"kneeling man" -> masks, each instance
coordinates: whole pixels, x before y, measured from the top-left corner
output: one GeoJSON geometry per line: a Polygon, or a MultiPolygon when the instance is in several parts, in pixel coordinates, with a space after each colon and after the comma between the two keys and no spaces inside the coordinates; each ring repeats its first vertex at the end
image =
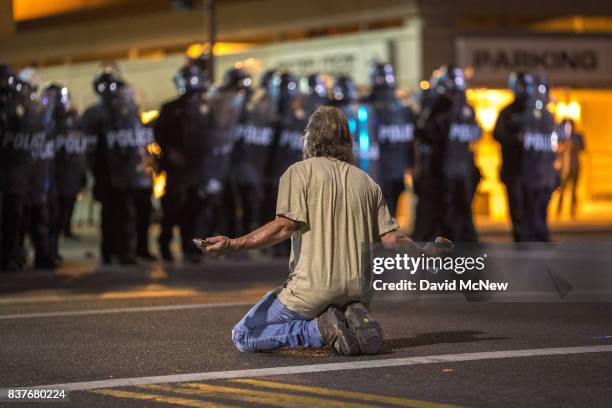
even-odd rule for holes
{"type": "Polygon", "coordinates": [[[240,351],[251,352],[287,347],[317,348],[328,345],[340,355],[374,354],[380,350],[382,343],[382,331],[379,324],[371,318],[362,302],[362,270],[361,245],[365,242],[381,242],[386,247],[405,246],[421,251],[409,239],[398,231],[398,224],[390,214],[379,186],[364,172],[354,164],[352,140],[347,121],[341,111],[332,107],[320,107],[312,115],[305,130],[304,160],[289,167],[280,180],[275,220],[244,236],[233,239],[222,236],[208,238],[202,250],[212,255],[225,255],[236,251],[266,248],[291,237],[290,276],[280,288],[265,295],[243,318],[234,328],[232,334],[233,342],[240,351]]]}

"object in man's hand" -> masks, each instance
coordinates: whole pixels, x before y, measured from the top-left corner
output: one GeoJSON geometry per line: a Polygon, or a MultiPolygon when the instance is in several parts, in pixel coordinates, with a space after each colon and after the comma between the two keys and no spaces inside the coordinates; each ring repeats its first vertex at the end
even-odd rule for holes
{"type": "Polygon", "coordinates": [[[435,246],[438,248],[442,251],[449,254],[453,252],[454,250],[454,243],[451,241],[443,237],[439,236],[435,238],[435,246]]]}
{"type": "Polygon", "coordinates": [[[209,241],[206,239],[194,238],[192,241],[198,248],[202,250],[206,247],[213,244],[213,243],[209,241]]]}
{"type": "Polygon", "coordinates": [[[441,237],[437,237],[434,243],[427,243],[423,249],[423,253],[427,256],[432,257],[441,257],[453,254],[454,248],[454,243],[446,238],[441,237]]]}

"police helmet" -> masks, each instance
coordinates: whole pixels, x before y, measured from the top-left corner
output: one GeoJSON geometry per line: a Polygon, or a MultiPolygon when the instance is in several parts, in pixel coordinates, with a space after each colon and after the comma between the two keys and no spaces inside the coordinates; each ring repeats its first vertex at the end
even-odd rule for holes
{"type": "Polygon", "coordinates": [[[358,97],[357,87],[353,79],[348,76],[340,76],[334,79],[334,83],[332,87],[332,92],[333,100],[339,103],[350,103],[356,101],[358,97]]]}
{"type": "Polygon", "coordinates": [[[534,76],[534,81],[536,88],[536,94],[537,96],[542,98],[543,99],[548,99],[549,94],[550,90],[550,84],[546,75],[542,74],[541,74],[534,76]]]}
{"type": "Polygon", "coordinates": [[[535,90],[535,81],[534,77],[530,74],[526,72],[520,71],[522,72],[514,72],[510,74],[508,82],[508,88],[512,90],[516,98],[517,97],[529,97],[534,96],[535,90]]]}
{"type": "Polygon", "coordinates": [[[395,88],[396,81],[393,66],[389,63],[374,62],[371,66],[370,71],[370,78],[371,84],[373,88],[395,88]]]}
{"type": "Polygon", "coordinates": [[[436,79],[435,89],[438,94],[447,94],[460,92],[464,92],[467,87],[467,82],[463,70],[457,66],[451,65],[442,67],[438,70],[439,74],[436,79]]]}
{"type": "Polygon", "coordinates": [[[104,98],[113,96],[118,95],[120,87],[125,83],[113,72],[105,70],[95,76],[93,83],[94,90],[96,94],[104,98]]]}
{"type": "Polygon", "coordinates": [[[223,83],[223,87],[229,89],[241,90],[245,90],[251,87],[252,83],[252,79],[243,69],[237,68],[230,68],[224,75],[223,83]]]}
{"type": "Polygon", "coordinates": [[[29,67],[24,68],[20,71],[18,75],[18,79],[23,83],[21,84],[27,85],[32,92],[36,92],[40,79],[38,72],[36,68],[32,66],[27,66],[29,67]]]}
{"type": "Polygon", "coordinates": [[[327,87],[324,79],[321,74],[312,74],[307,77],[308,89],[309,94],[318,96],[323,98],[327,96],[327,87]]]}
{"type": "Polygon", "coordinates": [[[293,75],[286,71],[276,73],[272,81],[272,87],[275,91],[275,93],[281,97],[286,98],[294,95],[298,93],[298,81],[293,75]]]}
{"type": "Polygon", "coordinates": [[[207,90],[209,83],[208,77],[204,73],[201,68],[196,65],[187,65],[180,68],[175,75],[174,80],[175,85],[181,95],[194,92],[205,91],[207,90]]]}
{"type": "Polygon", "coordinates": [[[270,69],[265,71],[260,80],[260,86],[261,88],[269,90],[272,84],[272,81],[276,73],[276,69],[270,69]]]}
{"type": "Polygon", "coordinates": [[[11,94],[15,92],[18,80],[15,74],[12,70],[9,65],[5,64],[0,64],[0,95],[5,96],[11,94]]]}
{"type": "Polygon", "coordinates": [[[53,83],[52,84],[43,89],[41,96],[41,103],[46,109],[50,109],[57,113],[67,113],[71,111],[72,107],[70,96],[67,88],[61,84],[53,83]]]}

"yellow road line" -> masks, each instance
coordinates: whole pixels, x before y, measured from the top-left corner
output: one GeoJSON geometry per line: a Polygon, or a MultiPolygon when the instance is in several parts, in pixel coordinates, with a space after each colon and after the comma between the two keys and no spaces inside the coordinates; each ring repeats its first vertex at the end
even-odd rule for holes
{"type": "Polygon", "coordinates": [[[432,402],[409,399],[373,394],[325,388],[321,387],[315,387],[261,380],[251,379],[233,379],[227,381],[235,383],[246,384],[261,387],[282,390],[288,390],[344,398],[387,404],[392,404],[400,406],[418,408],[457,408],[457,405],[444,404],[432,402]]]}
{"type": "Polygon", "coordinates": [[[235,408],[234,406],[200,400],[188,399],[177,397],[167,396],[155,394],[149,394],[118,390],[106,389],[99,389],[90,391],[92,393],[120,398],[155,401],[155,402],[179,405],[197,408],[235,408]]]}
{"type": "Polygon", "coordinates": [[[315,407],[324,408],[364,408],[377,407],[367,404],[355,403],[322,398],[275,392],[254,390],[207,384],[190,383],[181,385],[190,388],[176,387],[165,385],[143,385],[138,387],[143,389],[170,392],[189,395],[204,395],[215,398],[229,399],[242,402],[261,404],[278,407],[307,408],[315,407]]]}

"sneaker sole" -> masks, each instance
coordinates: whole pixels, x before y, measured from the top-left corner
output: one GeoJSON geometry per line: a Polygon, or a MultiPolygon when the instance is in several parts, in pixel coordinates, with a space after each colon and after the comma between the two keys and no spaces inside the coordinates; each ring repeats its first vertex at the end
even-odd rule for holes
{"type": "Polygon", "coordinates": [[[346,309],[345,315],[349,328],[354,332],[362,354],[376,354],[382,349],[383,335],[382,328],[378,322],[370,317],[364,305],[360,303],[356,303],[349,305],[346,309]]]}
{"type": "Polygon", "coordinates": [[[332,348],[339,354],[345,356],[351,356],[359,354],[360,348],[356,338],[347,325],[344,313],[340,309],[333,307],[332,313],[334,320],[332,324],[337,335],[337,339],[332,348]]]}

